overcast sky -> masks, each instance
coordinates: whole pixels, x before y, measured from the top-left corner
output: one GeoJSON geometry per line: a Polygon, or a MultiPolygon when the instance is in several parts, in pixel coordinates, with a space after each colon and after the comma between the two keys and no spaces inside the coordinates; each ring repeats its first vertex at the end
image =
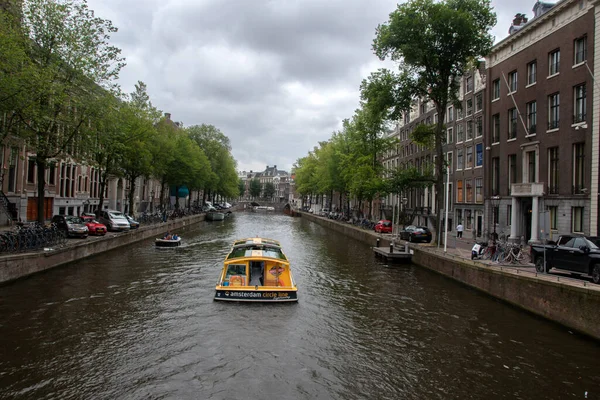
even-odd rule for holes
{"type": "MultiPolygon", "coordinates": [[[[268,165],[289,171],[296,160],[307,155],[319,141],[328,140],[333,132],[341,128],[341,120],[351,117],[358,106],[360,82],[373,71],[385,65],[372,53],[371,46],[377,25],[386,21],[398,2],[391,0],[88,0],[88,4],[100,17],[111,20],[120,31],[112,36],[112,43],[121,48],[127,64],[121,73],[119,82],[124,92],[131,93],[137,80],[145,81],[153,104],[187,126],[205,123],[214,125],[230,138],[239,170],[262,171],[268,165]]],[[[493,32],[497,41],[505,38],[514,15],[520,11],[531,18],[534,0],[491,0],[499,20],[493,32]]]]}

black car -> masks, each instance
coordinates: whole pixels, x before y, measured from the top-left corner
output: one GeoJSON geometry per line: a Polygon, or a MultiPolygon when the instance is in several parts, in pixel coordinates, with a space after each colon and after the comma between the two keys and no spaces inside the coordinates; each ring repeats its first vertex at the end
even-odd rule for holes
{"type": "Polygon", "coordinates": [[[409,241],[410,242],[423,242],[430,243],[432,239],[432,233],[427,227],[410,225],[404,228],[400,233],[400,239],[409,241]]]}
{"type": "Polygon", "coordinates": [[[89,231],[82,218],[76,216],[68,215],[53,215],[51,222],[56,225],[58,229],[63,231],[67,236],[72,237],[76,237],[87,238],[89,231]]]}
{"type": "Polygon", "coordinates": [[[130,215],[126,214],[125,215],[125,216],[130,225],[130,229],[135,229],[139,228],[140,224],[139,222],[133,219],[130,215]]]}

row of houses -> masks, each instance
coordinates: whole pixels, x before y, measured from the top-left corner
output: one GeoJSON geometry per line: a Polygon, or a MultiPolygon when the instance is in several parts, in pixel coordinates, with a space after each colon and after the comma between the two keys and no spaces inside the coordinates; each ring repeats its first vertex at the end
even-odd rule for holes
{"type": "MultiPolygon", "coordinates": [[[[600,16],[600,3],[595,0],[563,0],[554,4],[535,2],[531,21],[522,13],[516,15],[509,30],[509,36],[495,45],[483,63],[462,77],[459,97],[463,107],[448,106],[446,118],[446,142],[444,149],[449,170],[449,183],[446,188],[449,202],[449,230],[460,223],[477,238],[493,232],[518,240],[537,242],[547,236],[575,233],[597,235],[599,230],[598,217],[599,106],[600,100],[595,77],[600,75],[600,30],[596,30],[600,16]]],[[[434,153],[411,142],[410,133],[418,124],[438,121],[432,102],[416,101],[390,134],[399,140],[399,147],[385,155],[383,163],[389,169],[410,165],[420,168],[436,160],[434,153]]],[[[411,191],[400,196],[389,196],[383,200],[387,208],[398,205],[413,213],[415,224],[432,226],[437,194],[433,188],[411,191]]]]}
{"type": "MultiPolygon", "coordinates": [[[[5,143],[0,146],[0,226],[16,221],[24,222],[37,220],[37,205],[38,201],[37,182],[37,167],[34,160],[35,154],[28,151],[26,144],[19,140],[12,140],[8,134],[5,143]]],[[[98,209],[100,198],[100,171],[92,165],[69,159],[57,159],[46,171],[45,177],[44,210],[44,218],[49,219],[55,214],[78,215],[84,212],[91,212],[98,209]]],[[[127,179],[113,176],[107,183],[104,195],[103,209],[110,209],[132,214],[154,210],[161,202],[161,193],[160,184],[156,179],[141,177],[136,180],[133,210],[130,210],[127,195],[131,186],[127,179]]],[[[170,193],[164,193],[162,204],[171,204],[170,193]]],[[[3,113],[0,117],[0,132],[2,132],[7,116],[3,113]]],[[[171,119],[171,113],[165,113],[164,117],[167,123],[178,124],[171,119]]]]}
{"type": "Polygon", "coordinates": [[[273,184],[275,191],[272,199],[266,199],[266,200],[284,203],[293,202],[295,194],[294,193],[294,188],[293,179],[287,171],[279,170],[275,164],[272,168],[268,164],[264,171],[238,171],[238,177],[244,186],[244,190],[241,195],[240,199],[244,201],[255,200],[250,193],[250,184],[252,180],[258,180],[263,190],[267,183],[273,184]]]}

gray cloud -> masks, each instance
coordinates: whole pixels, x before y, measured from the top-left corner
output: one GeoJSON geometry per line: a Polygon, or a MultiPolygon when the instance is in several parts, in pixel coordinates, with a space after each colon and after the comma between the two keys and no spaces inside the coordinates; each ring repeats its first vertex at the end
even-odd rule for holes
{"type": "MultiPolygon", "coordinates": [[[[386,21],[390,12],[396,8],[395,0],[299,0],[293,1],[271,0],[88,0],[90,6],[100,16],[111,20],[120,30],[113,37],[113,43],[121,48],[128,64],[121,73],[120,82],[125,92],[131,92],[138,79],[146,82],[153,103],[186,126],[205,123],[215,125],[230,138],[239,169],[263,170],[267,164],[289,170],[297,158],[305,156],[318,142],[329,139],[332,132],[340,128],[342,119],[351,117],[358,104],[360,82],[372,71],[391,64],[381,62],[372,54],[371,45],[377,25],[386,21]]],[[[523,10],[523,3],[516,0],[492,0],[499,22],[493,33],[498,41],[504,38],[515,12],[524,12],[530,16],[534,1],[523,10]]]]}

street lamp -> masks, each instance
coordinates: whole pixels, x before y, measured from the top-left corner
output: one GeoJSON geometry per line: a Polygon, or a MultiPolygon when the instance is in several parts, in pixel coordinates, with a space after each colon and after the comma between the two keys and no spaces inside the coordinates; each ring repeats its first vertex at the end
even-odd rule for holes
{"type": "Polygon", "coordinates": [[[153,203],[155,192],[154,190],[151,190],[150,194],[151,196],[151,212],[153,212],[153,203]]]}
{"type": "Polygon", "coordinates": [[[493,221],[493,243],[494,249],[495,251],[496,241],[496,229],[498,213],[498,208],[501,200],[501,196],[492,196],[490,199],[492,207],[493,221]]]}

